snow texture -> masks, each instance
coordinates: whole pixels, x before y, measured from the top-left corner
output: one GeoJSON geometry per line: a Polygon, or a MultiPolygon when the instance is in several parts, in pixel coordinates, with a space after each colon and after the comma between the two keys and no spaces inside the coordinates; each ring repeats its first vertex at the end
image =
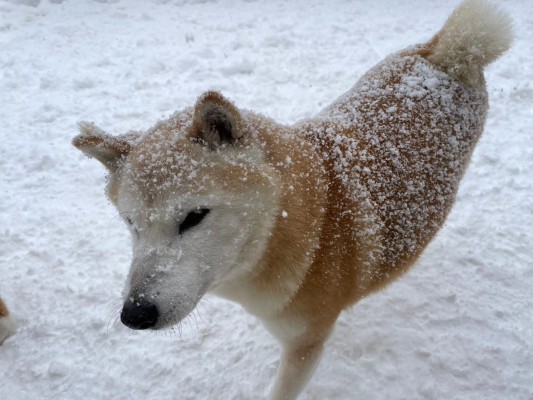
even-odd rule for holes
{"type": "MultiPolygon", "coordinates": [[[[236,305],[213,296],[203,299],[194,315],[173,332],[132,332],[116,321],[121,305],[119,299],[130,262],[129,233],[104,196],[105,171],[97,162],[87,159],[69,144],[80,120],[91,120],[113,134],[146,129],[180,109],[193,105],[198,95],[209,89],[219,90],[243,109],[257,110],[283,123],[293,123],[316,114],[354,84],[369,68],[394,51],[428,40],[442,25],[458,2],[432,2],[428,0],[363,2],[300,0],[292,1],[82,0],[78,1],[0,0],[0,94],[1,144],[0,251],[2,258],[0,293],[18,322],[18,332],[0,347],[0,399],[252,399],[264,397],[276,371],[279,347],[258,321],[236,305]]],[[[533,17],[529,0],[515,0],[502,4],[514,20],[516,40],[511,50],[486,70],[490,108],[485,130],[459,189],[458,199],[443,229],[408,274],[384,290],[363,300],[341,315],[322,360],[301,399],[532,399],[533,287],[533,150],[530,130],[533,122],[533,45],[530,41],[533,17]]],[[[439,80],[427,80],[427,87],[439,87],[439,80]]],[[[394,114],[397,110],[392,103],[387,111],[394,114]]],[[[402,212],[416,212],[407,206],[402,212]]]]}

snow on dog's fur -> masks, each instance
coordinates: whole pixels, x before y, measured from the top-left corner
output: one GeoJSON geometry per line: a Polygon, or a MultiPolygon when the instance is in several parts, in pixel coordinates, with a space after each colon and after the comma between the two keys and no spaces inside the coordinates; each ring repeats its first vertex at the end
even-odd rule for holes
{"type": "Polygon", "coordinates": [[[209,291],[240,303],[250,312],[259,317],[282,344],[283,354],[271,399],[295,399],[315,369],[325,341],[341,311],[400,276],[414,262],[443,223],[452,206],[460,180],[484,127],[488,104],[482,68],[510,47],[511,33],[509,17],[481,1],[466,1],[454,12],[441,31],[430,42],[395,53],[373,68],[349,91],[313,119],[291,126],[282,126],[261,115],[239,109],[219,93],[209,92],[200,97],[194,107],[175,114],[145,133],[133,132],[114,138],[90,123],[83,123],[73,145],[104,164],[110,172],[107,194],[129,226],[133,240],[133,258],[125,290],[121,322],[134,329],[161,329],[177,323],[192,311],[204,294],[209,291]]]}

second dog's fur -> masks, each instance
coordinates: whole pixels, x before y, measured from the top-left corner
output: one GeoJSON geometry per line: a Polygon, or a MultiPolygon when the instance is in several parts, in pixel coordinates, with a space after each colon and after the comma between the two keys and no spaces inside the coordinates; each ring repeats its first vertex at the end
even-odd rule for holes
{"type": "Polygon", "coordinates": [[[15,332],[15,324],[12,316],[11,316],[7,307],[0,297],[0,344],[4,343],[4,340],[15,332]]]}

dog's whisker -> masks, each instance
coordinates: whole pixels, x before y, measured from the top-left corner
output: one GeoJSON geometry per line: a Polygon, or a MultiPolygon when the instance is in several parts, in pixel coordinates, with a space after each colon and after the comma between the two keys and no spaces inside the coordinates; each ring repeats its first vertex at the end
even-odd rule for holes
{"type": "Polygon", "coordinates": [[[116,298],[109,301],[109,306],[110,304],[111,309],[108,316],[106,326],[106,333],[109,334],[109,330],[110,326],[114,326],[117,320],[120,315],[120,311],[122,307],[122,298],[116,298]],[[113,321],[113,323],[110,322],[113,321]]]}

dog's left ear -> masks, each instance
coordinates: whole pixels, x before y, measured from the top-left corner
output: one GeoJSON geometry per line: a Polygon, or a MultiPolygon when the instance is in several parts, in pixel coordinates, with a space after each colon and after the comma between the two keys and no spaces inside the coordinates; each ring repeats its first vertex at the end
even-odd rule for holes
{"type": "Polygon", "coordinates": [[[207,144],[211,149],[215,149],[225,144],[235,144],[244,134],[244,126],[241,114],[235,106],[218,92],[210,91],[203,94],[198,100],[195,106],[192,128],[190,136],[207,144]]]}
{"type": "Polygon", "coordinates": [[[119,166],[121,161],[127,156],[133,147],[135,141],[140,135],[134,132],[128,134],[117,136],[110,135],[105,132],[92,123],[86,122],[79,122],[80,134],[73,139],[72,144],[89,157],[93,157],[100,161],[111,173],[115,172],[119,166]]]}

